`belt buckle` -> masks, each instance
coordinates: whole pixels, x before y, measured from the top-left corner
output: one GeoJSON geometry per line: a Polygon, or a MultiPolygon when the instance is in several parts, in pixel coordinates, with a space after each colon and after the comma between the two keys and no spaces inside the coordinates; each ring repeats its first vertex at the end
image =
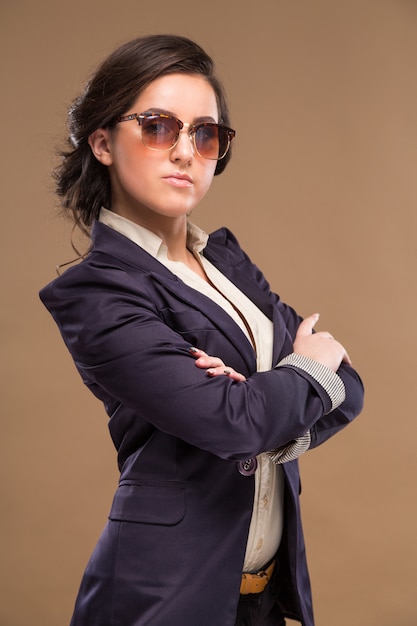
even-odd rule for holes
{"type": "Polygon", "coordinates": [[[266,569],[254,574],[252,573],[243,573],[241,581],[240,592],[241,595],[254,594],[262,593],[265,589],[270,580],[275,567],[276,562],[274,560],[266,569]]]}

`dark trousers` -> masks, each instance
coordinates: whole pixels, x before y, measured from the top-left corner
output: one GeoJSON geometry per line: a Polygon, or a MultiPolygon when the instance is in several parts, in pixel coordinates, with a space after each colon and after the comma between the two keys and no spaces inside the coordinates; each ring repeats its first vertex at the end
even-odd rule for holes
{"type": "Polygon", "coordinates": [[[271,592],[269,584],[261,594],[253,594],[241,595],[238,605],[236,621],[234,626],[285,626],[285,620],[279,609],[271,592]]]}

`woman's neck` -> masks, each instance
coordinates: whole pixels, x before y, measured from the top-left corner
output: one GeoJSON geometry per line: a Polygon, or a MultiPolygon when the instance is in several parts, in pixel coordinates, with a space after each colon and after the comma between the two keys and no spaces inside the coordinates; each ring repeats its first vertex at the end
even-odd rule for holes
{"type": "Polygon", "coordinates": [[[191,250],[187,248],[187,216],[169,217],[152,213],[148,215],[143,213],[140,216],[128,214],[115,210],[115,212],[149,230],[159,237],[167,248],[167,256],[169,260],[183,263],[202,278],[207,281],[207,277],[201,263],[191,250]]]}

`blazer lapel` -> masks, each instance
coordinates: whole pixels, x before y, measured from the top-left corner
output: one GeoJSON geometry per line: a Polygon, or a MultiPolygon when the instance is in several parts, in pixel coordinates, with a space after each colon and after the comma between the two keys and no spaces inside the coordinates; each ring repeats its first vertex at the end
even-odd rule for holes
{"type": "Polygon", "coordinates": [[[204,253],[207,259],[211,262],[226,276],[273,322],[274,332],[273,358],[272,362],[274,366],[285,356],[291,352],[293,343],[286,327],[285,322],[276,305],[275,307],[272,299],[278,296],[268,296],[257,284],[252,276],[248,276],[247,267],[245,269],[246,260],[242,263],[231,263],[226,253],[220,256],[208,246],[204,253]]]}
{"type": "Polygon", "coordinates": [[[158,282],[177,299],[204,314],[211,322],[224,336],[226,341],[233,344],[235,348],[241,355],[247,366],[248,372],[253,373],[256,369],[256,356],[251,343],[247,337],[238,325],[233,321],[231,324],[231,319],[224,309],[208,297],[187,285],[180,278],[175,282],[158,273],[153,273],[152,277],[154,281],[158,282]]]}
{"type": "Polygon", "coordinates": [[[118,232],[97,221],[94,225],[92,234],[93,244],[92,252],[99,252],[110,255],[131,266],[133,269],[147,272],[151,280],[158,284],[177,299],[204,314],[211,322],[224,336],[226,341],[232,343],[243,359],[250,374],[256,371],[256,357],[252,345],[244,333],[235,322],[231,323],[231,318],[223,309],[208,297],[187,285],[167,268],[142,248],[118,232]]]}

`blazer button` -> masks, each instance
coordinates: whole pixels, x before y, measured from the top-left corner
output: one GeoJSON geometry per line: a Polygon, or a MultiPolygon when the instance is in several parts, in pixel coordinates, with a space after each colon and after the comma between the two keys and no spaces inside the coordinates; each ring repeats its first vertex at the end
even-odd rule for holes
{"type": "Polygon", "coordinates": [[[247,476],[253,475],[255,473],[257,466],[257,461],[256,457],[252,457],[244,461],[241,461],[237,463],[238,470],[242,475],[247,476]]]}

